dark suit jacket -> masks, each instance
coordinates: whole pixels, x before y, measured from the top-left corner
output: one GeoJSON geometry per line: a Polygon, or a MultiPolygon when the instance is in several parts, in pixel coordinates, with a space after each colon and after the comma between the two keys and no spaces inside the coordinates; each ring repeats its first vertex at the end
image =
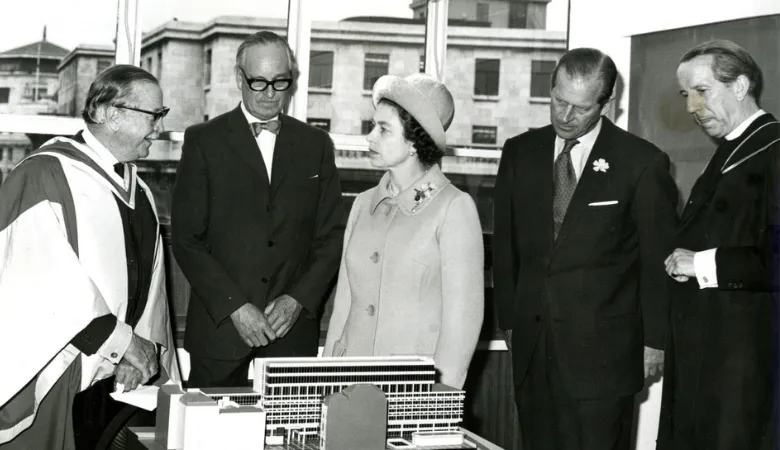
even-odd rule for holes
{"type": "Polygon", "coordinates": [[[716,248],[717,288],[700,289],[696,278],[683,283],[672,282],[671,344],[666,356],[662,412],[659,430],[659,449],[718,448],[773,449],[777,431],[777,410],[772,420],[773,402],[777,402],[778,365],[778,311],[777,304],[780,234],[780,126],[772,115],[765,114],[755,120],[738,139],[742,139],[762,128],[729,158],[726,167],[738,164],[723,174],[722,165],[711,164],[696,183],[683,213],[675,247],[698,251],[716,248]],[[713,178],[709,176],[712,169],[722,174],[713,178]]]}
{"type": "Polygon", "coordinates": [[[271,345],[295,348],[303,338],[316,350],[318,323],[316,319],[319,308],[333,282],[339,266],[343,236],[342,200],[332,141],[325,132],[284,115],[280,116],[281,130],[276,139],[270,186],[262,155],[240,107],[206,122],[186,129],[182,154],[178,167],[172,207],[172,231],[173,249],[178,263],[192,286],[184,347],[191,353],[213,359],[241,359],[252,350],[242,341],[230,319],[229,315],[248,301],[261,309],[281,294],[289,294],[304,306],[304,311],[289,334],[271,345]]]}
{"type": "Polygon", "coordinates": [[[515,384],[522,384],[542,326],[550,325],[563,382],[570,396],[580,399],[628,395],[639,391],[643,384],[643,347],[664,348],[668,319],[668,300],[665,289],[664,259],[672,249],[672,238],[677,222],[676,206],[678,193],[670,174],[668,156],[650,143],[621,130],[604,117],[601,129],[569,206],[557,240],[553,241],[553,169],[555,133],[551,125],[510,139],[505,143],[495,188],[494,260],[493,264],[496,307],[501,329],[513,329],[513,351],[515,384]],[[607,173],[594,171],[593,162],[602,158],[610,165],[607,173]],[[589,206],[591,202],[615,201],[617,205],[589,206]]]}

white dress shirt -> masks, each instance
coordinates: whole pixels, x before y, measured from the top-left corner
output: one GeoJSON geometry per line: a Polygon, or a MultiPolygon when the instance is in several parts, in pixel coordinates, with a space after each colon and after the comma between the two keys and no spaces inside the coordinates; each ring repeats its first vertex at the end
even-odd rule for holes
{"type": "Polygon", "coordinates": [[[124,179],[117,174],[114,169],[114,165],[119,163],[118,159],[101,143],[97,139],[86,127],[82,132],[82,136],[86,145],[94,151],[98,157],[98,159],[93,160],[110,175],[115,182],[127,190],[129,185],[130,171],[126,165],[124,173],[125,173],[124,179]]]}
{"type": "MultiPolygon", "coordinates": [[[[276,139],[277,135],[267,130],[261,130],[260,134],[255,138],[263,158],[267,171],[268,178],[270,184],[271,177],[273,158],[276,139]]],[[[268,122],[257,118],[248,112],[242,101],[241,104],[241,109],[249,124],[268,122]]],[[[277,120],[279,119],[278,115],[269,120],[277,120]]]]}
{"type": "MultiPolygon", "coordinates": [[[[712,248],[704,251],[696,252],[693,259],[694,270],[700,289],[709,288],[718,288],[716,260],[716,254],[717,248],[712,248]]],[[[729,141],[733,140],[741,136],[750,125],[759,117],[766,113],[760,109],[744,121],[724,138],[729,141]]]]}
{"type": "MultiPolygon", "coordinates": [[[[587,133],[576,140],[580,141],[571,149],[570,154],[574,170],[578,181],[581,177],[586,165],[594,144],[598,136],[602,126],[602,120],[601,117],[595,127],[587,133]]],[[[553,160],[554,162],[562,151],[566,140],[556,135],[555,142],[555,150],[553,160]]]]}

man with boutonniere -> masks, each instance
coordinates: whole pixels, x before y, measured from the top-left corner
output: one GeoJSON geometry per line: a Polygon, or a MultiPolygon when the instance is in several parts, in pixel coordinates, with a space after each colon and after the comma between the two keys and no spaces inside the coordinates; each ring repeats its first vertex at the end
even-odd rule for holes
{"type": "Polygon", "coordinates": [[[617,71],[611,58],[595,49],[579,48],[565,52],[551,76],[551,125],[506,140],[496,182],[493,254],[494,294],[500,327],[506,331],[506,341],[512,354],[515,392],[523,439],[523,448],[553,450],[629,450],[635,394],[642,390],[645,378],[660,372],[668,325],[668,305],[663,260],[672,247],[672,239],[677,223],[677,189],[669,173],[670,159],[654,145],[619,128],[604,116],[611,106],[617,71]]]}
{"type": "Polygon", "coordinates": [[[704,171],[695,183],[684,209],[675,242],[676,248],[665,261],[672,293],[670,345],[666,357],[668,371],[665,376],[658,444],[659,450],[703,449],[740,449],[763,450],[775,449],[778,441],[778,278],[780,265],[780,121],[759,107],[763,81],[761,70],[749,53],[733,41],[715,40],[698,45],[684,54],[677,69],[679,89],[689,112],[705,133],[717,141],[718,146],[704,171]]]}

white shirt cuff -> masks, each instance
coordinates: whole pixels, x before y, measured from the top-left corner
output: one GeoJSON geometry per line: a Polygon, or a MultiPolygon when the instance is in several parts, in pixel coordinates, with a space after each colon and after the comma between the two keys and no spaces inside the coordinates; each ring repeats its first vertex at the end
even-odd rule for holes
{"type": "Polygon", "coordinates": [[[693,260],[694,270],[700,289],[709,288],[717,288],[718,286],[716,262],[716,248],[711,249],[695,253],[693,260]]]}
{"type": "Polygon", "coordinates": [[[97,353],[104,358],[116,365],[122,359],[130,344],[134,330],[127,324],[118,320],[112,333],[99,349],[97,353]]]}

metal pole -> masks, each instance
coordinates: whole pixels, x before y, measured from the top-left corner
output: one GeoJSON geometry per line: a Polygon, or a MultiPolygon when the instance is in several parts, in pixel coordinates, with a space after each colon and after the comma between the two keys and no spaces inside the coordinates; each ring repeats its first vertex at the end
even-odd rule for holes
{"type": "Polygon", "coordinates": [[[115,64],[125,64],[140,65],[141,37],[140,10],[140,4],[142,0],[118,0],[117,17],[116,44],[116,49],[115,64]]]}
{"type": "Polygon", "coordinates": [[[295,55],[299,66],[299,77],[297,81],[297,88],[292,97],[288,110],[288,115],[305,122],[307,118],[308,98],[309,57],[311,45],[311,19],[309,13],[309,0],[289,0],[287,40],[295,55]]]}
{"type": "Polygon", "coordinates": [[[448,8],[449,0],[428,0],[428,6],[425,45],[425,72],[443,82],[445,77],[447,46],[448,8]]]}

